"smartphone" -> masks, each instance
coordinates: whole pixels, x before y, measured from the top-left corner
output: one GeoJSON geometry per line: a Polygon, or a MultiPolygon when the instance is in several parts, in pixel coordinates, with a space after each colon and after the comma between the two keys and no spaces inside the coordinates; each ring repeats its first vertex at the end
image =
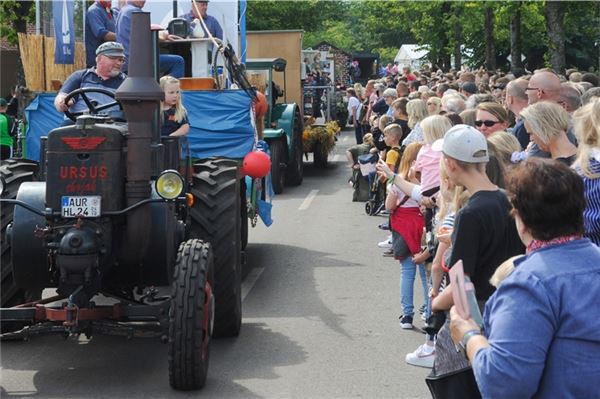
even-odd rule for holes
{"type": "Polygon", "coordinates": [[[483,325],[483,319],[477,303],[474,286],[469,277],[464,275],[463,260],[458,260],[450,269],[449,274],[452,287],[452,294],[455,308],[460,316],[465,319],[472,318],[482,329],[483,325]]]}

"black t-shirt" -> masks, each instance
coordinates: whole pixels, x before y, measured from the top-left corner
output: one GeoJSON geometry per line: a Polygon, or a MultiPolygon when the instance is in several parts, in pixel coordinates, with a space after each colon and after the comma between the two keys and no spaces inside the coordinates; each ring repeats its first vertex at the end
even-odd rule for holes
{"type": "Polygon", "coordinates": [[[183,118],[181,122],[177,122],[175,118],[175,108],[170,108],[170,109],[163,111],[163,119],[161,129],[161,136],[168,136],[175,131],[185,124],[189,124],[188,120],[187,115],[183,118]]]}
{"type": "Polygon", "coordinates": [[[401,127],[402,131],[402,136],[399,142],[402,143],[406,137],[407,137],[411,130],[408,125],[408,121],[401,119],[396,119],[392,122],[396,124],[397,124],[401,127]]]}
{"type": "Polygon", "coordinates": [[[380,151],[387,149],[387,145],[385,144],[383,132],[377,127],[376,127],[372,129],[372,133],[375,147],[380,151]]]}
{"type": "Polygon", "coordinates": [[[465,273],[469,275],[473,282],[478,300],[487,300],[495,290],[490,284],[489,280],[499,265],[512,256],[524,253],[525,249],[518,235],[514,220],[510,215],[511,206],[504,192],[500,190],[494,191],[480,191],[473,194],[466,205],[457,213],[452,238],[453,245],[450,265],[454,265],[458,260],[462,260],[465,273]]]}

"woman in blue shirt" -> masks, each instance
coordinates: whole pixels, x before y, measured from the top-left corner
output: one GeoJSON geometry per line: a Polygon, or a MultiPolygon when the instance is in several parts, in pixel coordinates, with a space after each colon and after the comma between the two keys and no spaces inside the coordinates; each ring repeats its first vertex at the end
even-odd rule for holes
{"type": "Polygon", "coordinates": [[[530,158],[513,171],[507,188],[519,234],[527,249],[526,255],[515,261],[515,269],[499,286],[486,305],[484,316],[484,332],[473,321],[462,319],[453,307],[451,311],[451,327],[453,342],[464,348],[471,363],[482,398],[585,398],[598,397],[597,382],[600,377],[600,309],[597,305],[600,288],[600,249],[584,237],[583,211],[585,207],[583,182],[576,172],[558,161],[530,158]]]}

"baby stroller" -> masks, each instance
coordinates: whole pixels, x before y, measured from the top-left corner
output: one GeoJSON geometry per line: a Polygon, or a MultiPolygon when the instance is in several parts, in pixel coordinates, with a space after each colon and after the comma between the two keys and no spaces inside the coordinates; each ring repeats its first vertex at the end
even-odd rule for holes
{"type": "Polygon", "coordinates": [[[365,211],[368,215],[373,216],[379,214],[384,209],[386,193],[385,182],[380,182],[376,174],[376,169],[375,165],[379,158],[378,154],[366,154],[358,157],[358,161],[360,166],[361,172],[363,176],[368,176],[370,189],[369,194],[369,198],[365,204],[365,211]]]}

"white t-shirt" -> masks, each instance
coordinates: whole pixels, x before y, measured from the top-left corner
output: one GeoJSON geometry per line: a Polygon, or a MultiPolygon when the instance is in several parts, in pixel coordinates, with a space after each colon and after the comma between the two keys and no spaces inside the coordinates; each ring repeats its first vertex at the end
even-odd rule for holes
{"type": "Polygon", "coordinates": [[[352,110],[355,106],[356,108],[356,118],[358,119],[360,115],[360,110],[362,106],[362,105],[357,97],[349,97],[348,104],[348,108],[347,106],[349,118],[353,117],[352,116],[352,110]]]}

